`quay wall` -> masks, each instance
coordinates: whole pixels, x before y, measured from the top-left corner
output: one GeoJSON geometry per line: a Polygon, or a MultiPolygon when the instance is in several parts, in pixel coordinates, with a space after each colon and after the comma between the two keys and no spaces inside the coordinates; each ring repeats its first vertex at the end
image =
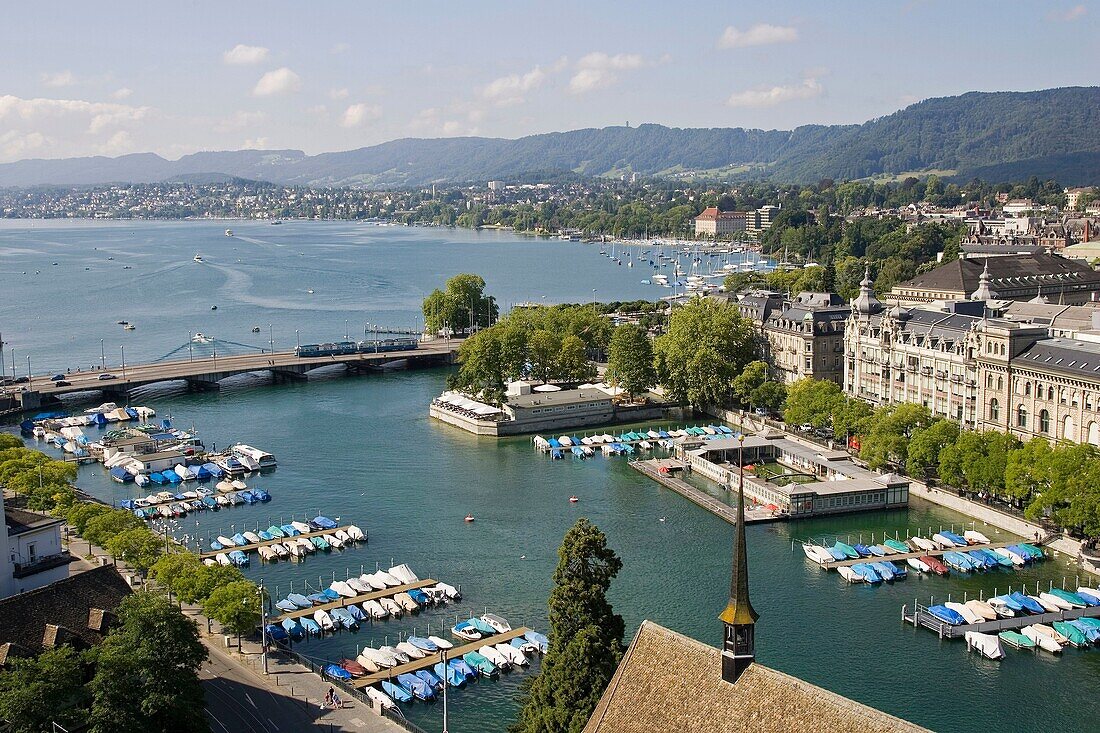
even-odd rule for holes
{"type": "Polygon", "coordinates": [[[429,406],[429,416],[477,435],[500,437],[546,432],[569,432],[578,429],[652,420],[682,420],[682,410],[678,407],[657,406],[653,405],[641,406],[616,407],[611,410],[587,415],[555,415],[533,420],[511,421],[479,420],[460,415],[433,404],[429,406]]]}

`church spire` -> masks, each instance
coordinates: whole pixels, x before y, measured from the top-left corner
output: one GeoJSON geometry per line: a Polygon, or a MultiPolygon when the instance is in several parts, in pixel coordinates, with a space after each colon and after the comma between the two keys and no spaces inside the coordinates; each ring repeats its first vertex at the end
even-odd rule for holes
{"type": "Polygon", "coordinates": [[[986,301],[995,299],[998,295],[991,289],[991,278],[988,267],[990,259],[986,258],[984,262],[984,267],[982,272],[979,277],[979,286],[971,295],[971,300],[978,301],[986,301]]]}
{"type": "MultiPolygon", "coordinates": [[[[749,600],[748,574],[744,508],[745,502],[742,450],[739,445],[738,455],[739,469],[738,503],[733,564],[728,604],[719,617],[725,626],[725,632],[722,656],[722,676],[725,681],[732,683],[751,665],[755,658],[754,625],[758,617],[749,600]]],[[[744,435],[739,434],[738,439],[743,447],[744,435]]]]}

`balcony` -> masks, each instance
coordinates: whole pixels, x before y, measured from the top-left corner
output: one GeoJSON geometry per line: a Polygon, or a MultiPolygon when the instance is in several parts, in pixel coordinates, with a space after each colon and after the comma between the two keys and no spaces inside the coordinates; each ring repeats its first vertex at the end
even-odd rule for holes
{"type": "Polygon", "coordinates": [[[40,557],[25,563],[14,563],[13,570],[13,577],[17,579],[21,579],[35,574],[59,567],[66,566],[77,559],[66,551],[55,555],[40,557]]]}

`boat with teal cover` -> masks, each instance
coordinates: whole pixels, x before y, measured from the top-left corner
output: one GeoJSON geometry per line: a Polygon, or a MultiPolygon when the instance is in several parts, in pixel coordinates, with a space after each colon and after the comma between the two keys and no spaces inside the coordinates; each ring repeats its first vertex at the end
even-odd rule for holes
{"type": "Polygon", "coordinates": [[[887,539],[882,544],[895,550],[899,553],[909,553],[913,550],[907,546],[905,543],[895,539],[887,539]]]}
{"type": "Polygon", "coordinates": [[[1090,626],[1094,628],[1100,629],[1100,619],[1096,618],[1086,617],[1082,617],[1076,620],[1079,624],[1090,626]]]}
{"type": "Polygon", "coordinates": [[[841,542],[838,540],[834,546],[843,553],[849,559],[857,559],[861,556],[854,547],[841,542]]]}
{"type": "Polygon", "coordinates": [[[1100,603],[1084,594],[1075,593],[1057,588],[1053,588],[1048,592],[1074,605],[1085,607],[1098,606],[1100,603]]]}
{"type": "Polygon", "coordinates": [[[1078,648],[1090,645],[1090,643],[1083,632],[1075,626],[1065,621],[1054,621],[1052,625],[1056,631],[1066,637],[1071,645],[1078,648]]]}
{"type": "Polygon", "coordinates": [[[979,551],[1002,567],[1013,568],[1013,563],[1010,557],[998,554],[988,549],[983,549],[979,551]]]}
{"type": "Polygon", "coordinates": [[[478,631],[487,636],[491,636],[497,634],[497,630],[481,618],[474,617],[469,619],[469,623],[478,631]]]}
{"type": "Polygon", "coordinates": [[[1035,649],[1035,642],[1026,636],[1018,632],[1009,630],[1001,632],[998,635],[1002,642],[1016,649],[1035,649]]]}
{"type": "Polygon", "coordinates": [[[283,529],[276,525],[272,525],[266,530],[273,538],[277,538],[279,539],[284,538],[287,536],[283,529]]]}
{"type": "Polygon", "coordinates": [[[325,551],[330,549],[330,545],[323,537],[319,536],[314,536],[309,538],[310,542],[319,550],[325,551]]]}
{"type": "Polygon", "coordinates": [[[1028,551],[1034,559],[1041,559],[1045,557],[1044,551],[1039,547],[1030,543],[1019,543],[1019,546],[1028,551]]]}
{"type": "Polygon", "coordinates": [[[476,670],[480,675],[493,677],[498,673],[496,667],[485,657],[477,652],[468,652],[461,657],[469,666],[476,670]]]}
{"type": "Polygon", "coordinates": [[[1066,622],[1075,628],[1083,634],[1089,643],[1094,644],[1100,642],[1100,628],[1087,624],[1081,623],[1080,619],[1066,622]]]}
{"type": "Polygon", "coordinates": [[[401,685],[387,680],[381,682],[382,690],[396,701],[406,703],[412,701],[413,697],[411,693],[401,685]]]}

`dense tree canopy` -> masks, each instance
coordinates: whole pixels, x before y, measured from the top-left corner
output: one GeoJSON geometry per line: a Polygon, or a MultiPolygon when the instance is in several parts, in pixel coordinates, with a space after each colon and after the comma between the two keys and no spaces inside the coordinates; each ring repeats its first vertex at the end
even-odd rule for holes
{"type": "Polygon", "coordinates": [[[606,597],[610,584],[622,567],[622,562],[608,546],[605,535],[587,520],[582,518],[567,532],[559,549],[559,560],[549,601],[550,643],[539,674],[524,685],[522,705],[518,720],[510,729],[514,733],[580,733],[612,676],[624,651],[623,641],[624,625],[622,617],[615,613],[606,597]]]}
{"type": "Polygon", "coordinates": [[[437,333],[446,329],[452,332],[468,332],[472,327],[485,328],[495,322],[499,314],[495,299],[485,295],[485,281],[480,276],[466,273],[454,276],[447,281],[444,290],[435,289],[424,301],[422,308],[426,332],[437,333]]]}
{"type": "Polygon", "coordinates": [[[621,388],[631,397],[645,392],[655,384],[657,378],[652,341],[644,329],[632,324],[625,324],[616,328],[612,336],[608,351],[608,359],[607,378],[612,384],[621,388]]]}
{"type": "Polygon", "coordinates": [[[71,647],[64,645],[44,650],[38,657],[26,658],[15,656],[7,659],[7,669],[0,671],[0,719],[7,722],[11,733],[39,733],[50,730],[54,722],[72,730],[86,719],[84,708],[87,702],[87,692],[84,687],[84,664],[80,654],[71,647]]]}

